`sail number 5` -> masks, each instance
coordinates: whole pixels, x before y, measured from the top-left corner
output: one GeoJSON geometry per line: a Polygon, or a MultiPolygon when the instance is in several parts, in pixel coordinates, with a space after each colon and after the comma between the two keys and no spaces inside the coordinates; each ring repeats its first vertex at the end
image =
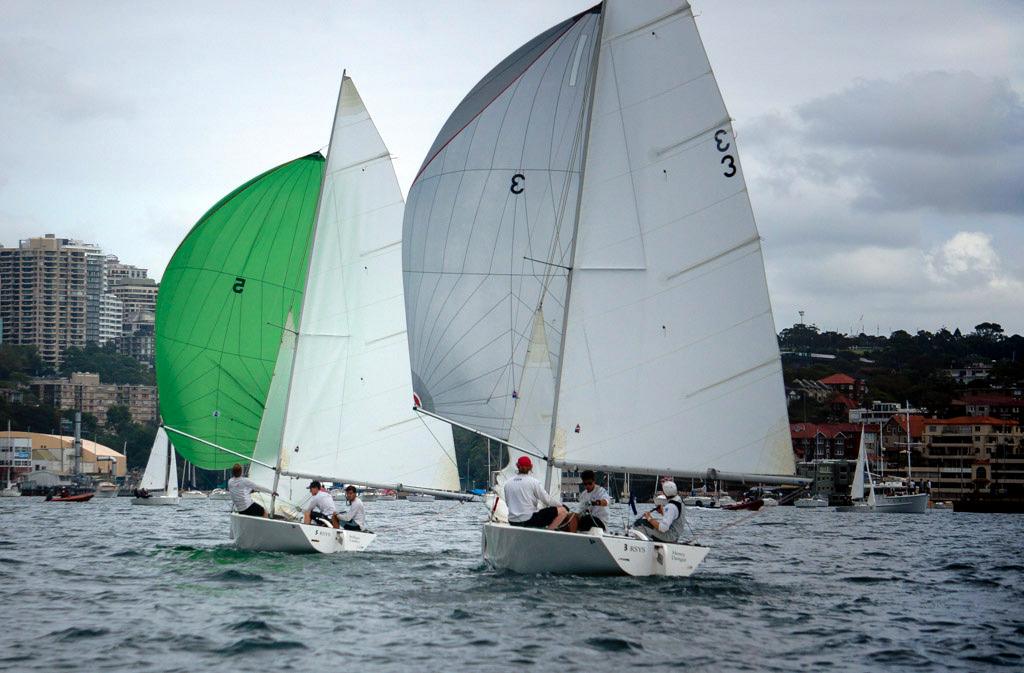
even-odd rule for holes
{"type": "Polygon", "coordinates": [[[241,277],[236,277],[234,283],[232,287],[233,292],[240,294],[243,292],[246,280],[241,277]]]}
{"type": "MultiPolygon", "coordinates": [[[[714,133],[716,148],[719,152],[725,153],[731,148],[731,144],[728,140],[728,131],[724,129],[720,129],[714,133]]],[[[730,178],[736,175],[737,171],[734,157],[729,154],[724,154],[721,158],[720,162],[724,168],[723,175],[730,178]]]]}
{"type": "Polygon", "coordinates": [[[517,173],[512,176],[510,188],[510,192],[517,195],[522,193],[525,188],[525,176],[521,173],[517,173]]]}

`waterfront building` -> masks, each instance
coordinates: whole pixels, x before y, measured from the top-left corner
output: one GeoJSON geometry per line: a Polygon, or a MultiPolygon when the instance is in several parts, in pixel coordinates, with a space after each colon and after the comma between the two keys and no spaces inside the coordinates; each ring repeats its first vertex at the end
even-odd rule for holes
{"type": "Polygon", "coordinates": [[[148,277],[148,269],[127,264],[122,263],[117,256],[112,254],[106,256],[106,262],[105,267],[108,286],[112,286],[117,282],[124,279],[144,279],[148,277]]]}
{"type": "Polygon", "coordinates": [[[877,426],[886,424],[895,415],[905,416],[907,414],[918,415],[924,412],[909,405],[903,406],[895,402],[876,401],[872,402],[870,408],[861,407],[849,410],[848,419],[850,423],[864,424],[877,426]]]}
{"type": "Polygon", "coordinates": [[[36,346],[42,360],[55,368],[60,366],[63,352],[69,347],[84,347],[89,340],[99,341],[104,256],[97,246],[48,234],[43,237],[22,240],[17,247],[0,248],[0,314],[4,343],[36,346]]]}
{"type": "Polygon", "coordinates": [[[989,378],[993,366],[989,363],[978,362],[980,363],[973,363],[959,367],[955,367],[944,370],[946,374],[961,384],[967,384],[972,382],[989,378]]]}
{"type": "Polygon", "coordinates": [[[811,492],[824,497],[832,504],[844,503],[849,501],[851,486],[857,460],[841,460],[829,459],[823,460],[800,462],[796,464],[796,476],[812,479],[811,492]]]}
{"type": "Polygon", "coordinates": [[[963,408],[965,416],[983,416],[1016,421],[1024,424],[1024,398],[1017,396],[984,393],[964,395],[961,399],[953,401],[953,406],[963,408]]]}
{"type": "Polygon", "coordinates": [[[1024,498],[1024,434],[1018,421],[982,416],[963,416],[949,419],[924,419],[922,431],[922,454],[920,462],[915,464],[912,471],[913,479],[920,484],[931,482],[933,500],[960,500],[974,494],[980,494],[1011,498],[1024,498]]]}
{"type": "Polygon", "coordinates": [[[127,407],[133,420],[140,423],[155,423],[158,419],[158,404],[156,387],[151,385],[131,384],[104,384],[97,373],[73,372],[69,378],[47,378],[35,379],[30,382],[31,390],[41,402],[62,410],[77,410],[95,415],[102,426],[106,421],[106,412],[112,406],[118,405],[127,407]]]}
{"type": "MultiPolygon", "coordinates": [[[[0,432],[0,473],[6,477],[8,467],[13,467],[14,479],[24,478],[41,471],[64,476],[73,472],[75,463],[74,437],[20,431],[0,432]]],[[[82,450],[79,468],[81,473],[99,478],[112,479],[126,475],[126,458],[124,454],[90,440],[82,439],[82,450]]]]}
{"type": "Polygon", "coordinates": [[[790,423],[791,440],[797,461],[814,462],[829,460],[839,460],[856,459],[862,427],[849,423],[790,423]]]}

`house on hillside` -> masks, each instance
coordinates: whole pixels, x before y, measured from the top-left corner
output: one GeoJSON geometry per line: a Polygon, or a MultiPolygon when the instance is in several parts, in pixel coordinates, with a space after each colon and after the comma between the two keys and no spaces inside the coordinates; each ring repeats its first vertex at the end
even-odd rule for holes
{"type": "Polygon", "coordinates": [[[842,373],[837,373],[818,380],[818,383],[827,388],[831,393],[840,394],[857,401],[863,399],[867,393],[867,387],[864,380],[855,378],[842,373]]]}
{"type": "Polygon", "coordinates": [[[913,467],[913,478],[920,483],[932,485],[933,500],[958,500],[975,493],[991,494],[1000,497],[1024,498],[1024,434],[1018,421],[982,416],[964,416],[948,419],[924,419],[922,426],[922,463],[913,467]]]}

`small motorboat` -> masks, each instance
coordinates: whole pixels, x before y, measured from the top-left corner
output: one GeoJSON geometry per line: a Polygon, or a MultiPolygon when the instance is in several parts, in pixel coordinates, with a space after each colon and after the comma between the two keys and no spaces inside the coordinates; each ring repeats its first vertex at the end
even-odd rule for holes
{"type": "Polygon", "coordinates": [[[209,495],[209,500],[230,500],[230,493],[224,489],[218,488],[211,491],[209,495]]]}
{"type": "Polygon", "coordinates": [[[108,481],[104,481],[97,484],[95,494],[99,497],[116,497],[118,493],[118,487],[113,483],[108,481]]]}
{"type": "Polygon", "coordinates": [[[51,502],[86,502],[92,499],[95,496],[93,492],[71,495],[47,496],[46,501],[51,502]]]}
{"type": "Polygon", "coordinates": [[[722,505],[720,509],[732,511],[742,510],[757,511],[763,507],[765,503],[763,499],[759,498],[748,498],[741,501],[728,504],[722,505]]]}

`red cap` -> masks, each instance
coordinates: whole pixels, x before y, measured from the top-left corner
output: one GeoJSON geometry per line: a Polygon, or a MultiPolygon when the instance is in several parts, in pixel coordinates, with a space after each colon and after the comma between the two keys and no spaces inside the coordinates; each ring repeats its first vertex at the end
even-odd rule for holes
{"type": "Polygon", "coordinates": [[[522,468],[532,468],[533,466],[531,459],[525,455],[518,458],[517,463],[517,467],[522,468]]]}

